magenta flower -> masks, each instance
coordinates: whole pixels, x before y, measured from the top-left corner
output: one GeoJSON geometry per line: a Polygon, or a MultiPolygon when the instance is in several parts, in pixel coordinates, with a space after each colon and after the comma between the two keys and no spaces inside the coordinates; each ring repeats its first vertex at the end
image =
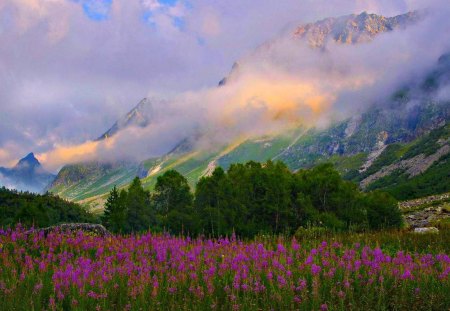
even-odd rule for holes
{"type": "Polygon", "coordinates": [[[408,279],[413,280],[414,278],[410,270],[409,269],[405,269],[405,270],[401,276],[402,279],[404,280],[408,279]]]}
{"type": "Polygon", "coordinates": [[[319,274],[321,271],[322,270],[320,266],[313,264],[312,263],[311,270],[312,274],[315,275],[319,274]]]}

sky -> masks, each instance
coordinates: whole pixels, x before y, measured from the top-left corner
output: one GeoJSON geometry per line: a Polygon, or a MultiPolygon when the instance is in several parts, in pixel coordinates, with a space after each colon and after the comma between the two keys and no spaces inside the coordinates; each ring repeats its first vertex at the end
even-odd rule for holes
{"type": "MultiPolygon", "coordinates": [[[[372,1],[368,0],[221,0],[0,0],[0,166],[10,166],[29,152],[35,152],[49,169],[56,171],[65,161],[72,162],[87,151],[99,148],[91,141],[103,133],[119,118],[145,97],[173,100],[159,105],[160,115],[165,115],[158,124],[142,132],[128,133],[136,138],[131,150],[136,153],[144,153],[142,157],[164,153],[181,137],[179,132],[194,131],[200,122],[212,127],[217,123],[224,124],[223,115],[240,120],[240,125],[249,125],[260,110],[249,107],[243,98],[252,89],[257,92],[273,84],[271,80],[255,78],[254,69],[259,72],[258,64],[254,63],[249,75],[243,78],[242,83],[227,90],[216,91],[217,82],[228,74],[234,62],[251,54],[258,46],[293,26],[331,16],[337,16],[365,11],[391,16],[427,6],[442,7],[447,1],[391,0],[372,1]],[[62,150],[79,150],[70,158],[58,157],[62,150]],[[142,144],[142,137],[146,138],[145,150],[135,147],[142,144]],[[205,113],[212,118],[198,118],[205,113]]],[[[328,87],[321,85],[319,94],[316,82],[299,80],[269,65],[272,73],[287,82],[276,86],[275,93],[286,94],[301,83],[303,92],[300,98],[303,102],[325,102],[324,107],[355,85],[355,79],[347,79],[345,87],[328,87]]],[[[358,72],[358,78],[367,78],[367,72],[375,69],[384,61],[374,56],[375,60],[366,66],[360,57],[364,72],[358,72]]],[[[103,153],[93,152],[97,157],[107,153],[118,154],[112,146],[102,146],[103,153]]],[[[337,51],[335,56],[347,59],[352,56],[344,51],[337,51]]],[[[283,46],[290,56],[294,47],[283,46]]],[[[304,70],[311,69],[304,64],[294,64],[304,70]]],[[[257,127],[244,129],[261,134],[257,127]]],[[[299,93],[285,101],[299,100],[299,93]]],[[[419,54],[411,56],[409,60],[424,57],[419,54]]],[[[371,52],[361,50],[359,55],[366,55],[371,52]]],[[[226,133],[222,135],[235,137],[236,133],[226,133]]],[[[329,80],[328,85],[334,85],[336,80],[329,80]]],[[[130,140],[124,136],[117,141],[130,140]]],[[[212,131],[221,132],[220,126],[212,131]]]]}

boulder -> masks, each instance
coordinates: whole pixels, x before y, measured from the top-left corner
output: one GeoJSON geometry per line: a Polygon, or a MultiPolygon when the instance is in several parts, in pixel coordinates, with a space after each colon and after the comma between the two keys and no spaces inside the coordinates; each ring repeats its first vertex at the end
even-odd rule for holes
{"type": "Polygon", "coordinates": [[[62,232],[69,233],[73,232],[82,231],[88,233],[92,233],[96,235],[104,237],[105,236],[110,236],[111,234],[105,227],[99,224],[81,223],[70,223],[66,224],[62,224],[45,228],[40,229],[36,229],[28,231],[27,233],[32,233],[39,232],[43,231],[45,235],[51,232],[62,232]]]}
{"type": "Polygon", "coordinates": [[[414,229],[414,233],[421,233],[419,234],[428,233],[437,233],[439,232],[438,228],[434,227],[422,227],[420,228],[416,228],[414,229]]]}

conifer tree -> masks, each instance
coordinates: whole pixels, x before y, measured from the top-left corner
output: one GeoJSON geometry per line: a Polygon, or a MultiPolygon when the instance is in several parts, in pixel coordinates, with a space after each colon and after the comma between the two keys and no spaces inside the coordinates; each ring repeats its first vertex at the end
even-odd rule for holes
{"type": "Polygon", "coordinates": [[[165,229],[173,233],[193,233],[196,229],[196,222],[193,211],[193,196],[186,178],[175,170],[170,170],[158,177],[155,187],[155,192],[153,196],[153,201],[157,212],[160,225],[165,229]]]}
{"type": "Polygon", "coordinates": [[[103,224],[111,231],[116,232],[123,232],[126,226],[126,213],[125,206],[123,200],[123,191],[122,194],[122,198],[117,189],[115,185],[110,192],[108,199],[105,204],[105,211],[102,220],[103,224]]]}
{"type": "Polygon", "coordinates": [[[135,232],[147,230],[151,227],[154,217],[152,212],[152,208],[150,202],[150,193],[144,190],[141,182],[139,178],[135,177],[130,186],[127,193],[125,198],[123,200],[127,208],[126,213],[126,217],[127,223],[126,232],[135,232]]]}

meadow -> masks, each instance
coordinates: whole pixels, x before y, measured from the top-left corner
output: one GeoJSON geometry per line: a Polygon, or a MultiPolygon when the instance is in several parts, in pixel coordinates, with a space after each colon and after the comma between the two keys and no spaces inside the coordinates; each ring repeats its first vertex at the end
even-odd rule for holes
{"type": "Polygon", "coordinates": [[[0,304],[3,310],[385,310],[448,310],[450,306],[450,259],[449,254],[450,230],[443,228],[439,234],[415,234],[405,231],[386,231],[371,233],[349,233],[335,234],[311,230],[300,230],[294,237],[272,236],[260,236],[251,240],[241,240],[234,237],[216,239],[179,237],[162,234],[116,235],[103,237],[81,232],[73,233],[50,232],[46,237],[43,232],[30,233],[20,227],[0,231],[0,304]]]}

